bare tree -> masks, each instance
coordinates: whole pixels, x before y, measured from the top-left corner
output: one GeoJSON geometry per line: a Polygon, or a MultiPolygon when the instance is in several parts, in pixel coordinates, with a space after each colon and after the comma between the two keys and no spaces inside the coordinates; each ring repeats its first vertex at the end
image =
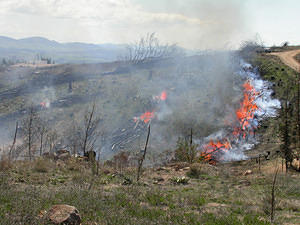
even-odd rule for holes
{"type": "Polygon", "coordinates": [[[284,101],[284,108],[281,112],[281,116],[282,120],[280,126],[281,139],[282,139],[281,149],[283,156],[285,160],[286,172],[288,172],[288,170],[290,167],[293,157],[291,146],[291,137],[290,133],[291,125],[290,117],[289,117],[291,110],[291,106],[292,105],[288,104],[289,100],[289,91],[290,87],[288,84],[285,91],[286,97],[284,101]]]}
{"type": "Polygon", "coordinates": [[[37,118],[37,114],[33,106],[31,106],[28,113],[27,117],[24,118],[22,122],[22,132],[24,140],[24,142],[28,148],[29,159],[32,160],[33,154],[33,144],[36,140],[37,132],[37,123],[38,119],[37,118]]]}
{"type": "Polygon", "coordinates": [[[148,142],[149,142],[150,132],[150,123],[148,126],[148,132],[146,141],[144,151],[143,149],[143,154],[141,158],[139,159],[138,163],[137,178],[137,182],[139,181],[142,167],[143,163],[143,162],[145,159],[146,154],[147,150],[148,142]]]}
{"type": "Polygon", "coordinates": [[[12,158],[12,152],[14,148],[16,141],[18,129],[18,122],[16,122],[16,124],[14,136],[13,142],[11,148],[10,146],[9,156],[9,160],[13,159],[12,158]]]}
{"type": "Polygon", "coordinates": [[[75,155],[76,154],[78,153],[78,149],[80,148],[80,145],[77,133],[78,127],[75,123],[70,126],[69,127],[65,132],[64,136],[66,137],[66,144],[69,148],[71,150],[71,154],[75,155]]]}
{"type": "Polygon", "coordinates": [[[272,224],[274,221],[275,211],[276,201],[275,196],[276,198],[275,192],[276,182],[277,176],[279,169],[278,167],[275,172],[272,184],[271,195],[271,212],[270,219],[272,224]]]}
{"type": "Polygon", "coordinates": [[[100,134],[98,128],[100,120],[100,118],[95,115],[96,113],[96,107],[94,102],[92,108],[92,109],[86,112],[84,116],[84,123],[82,127],[79,127],[78,132],[79,130],[79,135],[78,139],[82,150],[84,155],[86,155],[88,151],[89,152],[94,150],[95,144],[100,134]]]}
{"type": "Polygon", "coordinates": [[[39,139],[39,148],[40,156],[42,156],[43,150],[44,144],[45,146],[45,141],[47,134],[47,133],[49,130],[49,129],[48,125],[46,121],[40,118],[38,121],[37,127],[38,131],[39,139]]]}
{"type": "Polygon", "coordinates": [[[58,142],[58,136],[55,130],[50,130],[47,132],[46,139],[46,145],[50,146],[49,147],[49,153],[53,153],[54,150],[58,142]]]}
{"type": "Polygon", "coordinates": [[[155,38],[155,33],[151,33],[151,34],[148,33],[145,37],[141,37],[139,41],[137,41],[134,43],[127,46],[127,53],[123,58],[123,60],[136,64],[148,62],[155,59],[169,58],[175,56],[179,54],[183,54],[179,51],[179,48],[175,45],[177,44],[168,45],[170,44],[162,44],[156,36],[155,38]]]}

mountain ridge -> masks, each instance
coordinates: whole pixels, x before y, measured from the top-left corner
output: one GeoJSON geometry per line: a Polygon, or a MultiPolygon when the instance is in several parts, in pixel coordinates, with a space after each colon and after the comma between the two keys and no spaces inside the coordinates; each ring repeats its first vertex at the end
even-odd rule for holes
{"type": "Polygon", "coordinates": [[[4,36],[0,36],[0,58],[16,58],[20,60],[28,61],[34,59],[38,54],[44,57],[52,58],[55,62],[60,63],[85,63],[106,62],[113,61],[117,60],[120,55],[124,54],[125,50],[125,45],[119,44],[113,44],[109,43],[101,44],[97,44],[77,42],[72,42],[62,43],[42,37],[37,36],[19,39],[16,39],[4,36]]]}

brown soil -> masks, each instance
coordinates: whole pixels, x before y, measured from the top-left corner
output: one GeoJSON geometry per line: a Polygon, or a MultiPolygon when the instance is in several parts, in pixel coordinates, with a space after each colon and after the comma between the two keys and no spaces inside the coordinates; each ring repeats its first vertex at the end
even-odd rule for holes
{"type": "Polygon", "coordinates": [[[275,55],[279,57],[282,61],[284,63],[293,69],[299,72],[300,72],[300,64],[295,58],[296,55],[300,54],[300,49],[296,49],[298,50],[294,50],[282,52],[275,52],[271,53],[271,55],[275,55]]]}

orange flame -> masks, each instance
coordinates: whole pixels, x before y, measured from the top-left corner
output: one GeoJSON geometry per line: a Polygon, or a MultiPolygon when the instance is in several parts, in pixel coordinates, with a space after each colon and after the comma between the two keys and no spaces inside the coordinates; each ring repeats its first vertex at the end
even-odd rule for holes
{"type": "Polygon", "coordinates": [[[164,91],[161,93],[160,100],[165,101],[167,98],[167,93],[168,92],[164,91]]]}
{"type": "Polygon", "coordinates": [[[144,120],[144,123],[148,123],[153,117],[154,119],[155,113],[155,111],[151,111],[153,112],[146,112],[140,116],[140,118],[143,122],[144,120]]]}
{"type": "MultiPolygon", "coordinates": [[[[139,117],[134,117],[134,122],[136,122],[140,120],[144,122],[145,123],[147,123],[151,121],[155,116],[155,110],[151,111],[148,111],[143,114],[139,117]]],[[[167,98],[167,92],[165,91],[163,91],[160,96],[155,96],[154,99],[161,100],[161,101],[165,101],[167,98]]]]}
{"type": "Polygon", "coordinates": [[[134,117],[134,122],[137,122],[139,120],[144,121],[142,122],[147,123],[151,121],[151,119],[153,119],[155,115],[155,111],[149,112],[151,111],[148,111],[146,112],[139,117],[134,117]]]}
{"type": "Polygon", "coordinates": [[[153,97],[155,100],[161,101],[165,101],[167,98],[167,92],[165,91],[164,90],[161,94],[161,95],[153,97]]]}
{"type": "MultiPolygon", "coordinates": [[[[240,107],[236,112],[236,117],[239,125],[234,128],[233,135],[236,136],[241,136],[245,139],[248,134],[255,133],[251,129],[251,122],[254,118],[255,112],[257,111],[258,107],[255,102],[255,97],[259,94],[251,84],[249,80],[243,84],[244,90],[244,96],[242,102],[240,103],[240,107]]],[[[215,142],[212,139],[208,144],[204,146],[204,150],[201,154],[202,158],[212,164],[216,164],[216,155],[221,154],[231,149],[230,141],[226,140],[219,141],[215,142]]]]}
{"type": "Polygon", "coordinates": [[[201,157],[205,159],[203,160],[210,162],[208,163],[214,164],[216,163],[216,159],[215,159],[214,155],[218,154],[223,153],[231,149],[231,145],[229,141],[226,139],[224,140],[215,142],[212,140],[210,140],[209,144],[205,145],[204,148],[204,152],[201,153],[201,157]]]}
{"type": "Polygon", "coordinates": [[[236,136],[242,135],[244,139],[245,138],[247,134],[247,129],[250,125],[250,121],[254,118],[254,114],[256,110],[257,112],[258,107],[255,102],[255,97],[259,94],[250,83],[248,80],[247,82],[245,82],[243,86],[244,88],[244,96],[243,100],[240,105],[240,107],[236,112],[236,116],[240,126],[236,127],[234,130],[233,134],[236,136]]]}

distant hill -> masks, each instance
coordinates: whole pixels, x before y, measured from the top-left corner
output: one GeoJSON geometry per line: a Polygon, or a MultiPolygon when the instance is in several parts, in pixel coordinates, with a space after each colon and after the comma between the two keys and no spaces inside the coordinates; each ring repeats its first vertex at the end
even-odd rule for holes
{"type": "Polygon", "coordinates": [[[38,55],[45,57],[51,58],[57,63],[87,63],[106,62],[113,61],[117,60],[120,55],[124,54],[125,49],[125,45],[109,44],[91,44],[75,42],[73,43],[61,43],[54,41],[41,37],[33,37],[21,39],[15,39],[7,37],[0,36],[0,58],[11,58],[23,60],[32,60],[38,55]]]}

